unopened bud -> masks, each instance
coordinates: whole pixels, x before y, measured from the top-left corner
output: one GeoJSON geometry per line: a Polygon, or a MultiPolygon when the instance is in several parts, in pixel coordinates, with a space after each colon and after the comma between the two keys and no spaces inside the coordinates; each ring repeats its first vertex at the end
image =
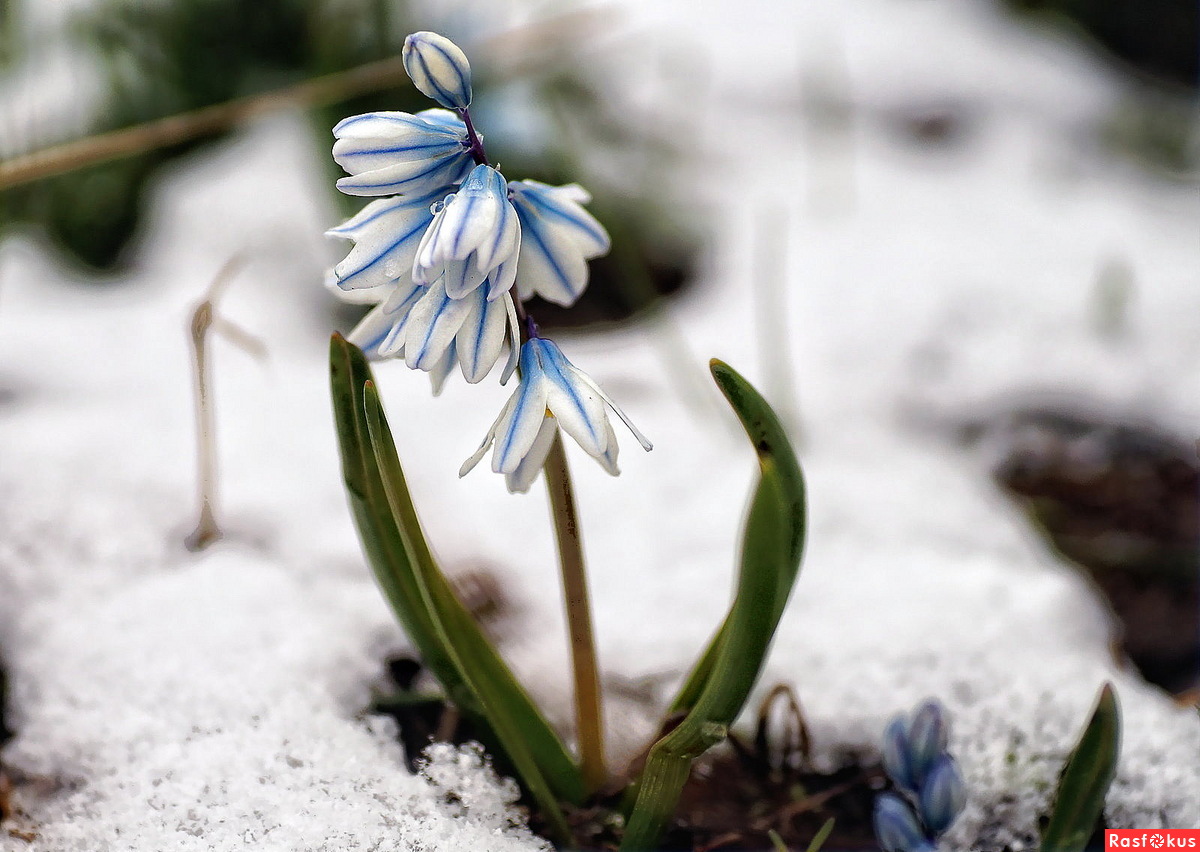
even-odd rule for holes
{"type": "Polygon", "coordinates": [[[445,108],[456,110],[465,109],[472,100],[471,72],[467,58],[461,49],[446,37],[432,32],[423,31],[411,34],[406,38],[402,53],[403,63],[408,74],[417,88],[445,108]]]}

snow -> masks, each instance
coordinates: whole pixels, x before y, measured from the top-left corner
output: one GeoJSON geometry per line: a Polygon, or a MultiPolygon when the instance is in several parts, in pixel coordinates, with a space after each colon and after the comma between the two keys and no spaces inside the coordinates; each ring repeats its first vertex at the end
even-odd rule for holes
{"type": "MultiPolygon", "coordinates": [[[[680,216],[697,206],[709,214],[713,236],[699,286],[673,307],[671,319],[699,357],[719,356],[757,381],[778,375],[759,362],[755,305],[765,216],[786,210],[787,337],[812,514],[805,565],[761,684],[795,684],[823,766],[874,749],[886,720],[931,694],[946,702],[971,801],[944,844],[949,849],[1031,849],[1050,788],[1105,679],[1115,682],[1125,721],[1121,761],[1106,811],[1113,827],[1200,826],[1200,719],[1111,661],[1107,615],[1084,581],[1045,550],[987,478],[985,459],[953,445],[945,428],[1034,393],[1058,390],[1194,429],[1200,368],[1200,206],[1195,189],[1148,178],[1093,148],[1083,133],[1119,95],[1119,85],[1076,47],[1015,28],[983,4],[859,3],[741,3],[639,4],[608,43],[613,90],[678,92],[668,58],[690,53],[713,61],[710,85],[692,103],[674,102],[652,117],[697,130],[681,169],[680,216]],[[964,104],[981,125],[940,154],[906,142],[891,117],[915,105],[964,104]],[[1115,259],[1133,271],[1126,333],[1117,341],[1096,332],[1096,276],[1115,259]],[[855,106],[850,125],[821,130],[800,112],[801,93],[816,83],[855,106]]],[[[43,782],[18,793],[34,842],[0,839],[16,850],[223,849],[538,850],[546,847],[523,830],[512,785],[483,770],[478,752],[438,748],[425,775],[408,775],[389,727],[363,714],[386,655],[407,647],[364,567],[341,491],[326,383],[327,307],[321,276],[340,249],[319,236],[336,218],[302,116],[262,120],[217,151],[189,160],[156,189],[135,272],[117,288],[85,286],[31,235],[0,244],[0,530],[0,646],[11,677],[9,766],[43,782]],[[218,310],[265,341],[266,364],[214,341],[223,542],[199,556],[181,547],[196,510],[187,315],[221,264],[237,252],[247,259],[218,310]]],[[[561,336],[565,354],[596,378],[656,444],[648,455],[623,435],[622,476],[613,480],[574,451],[601,655],[612,689],[646,678],[661,698],[708,638],[727,606],[741,515],[754,471],[752,453],[714,391],[698,401],[678,389],[677,375],[698,365],[663,363],[660,328],[643,324],[593,336],[561,336]]],[[[519,606],[504,649],[556,724],[571,723],[565,644],[544,495],[512,497],[486,469],[455,478],[509,392],[491,382],[429,397],[426,378],[389,363],[377,372],[417,504],[440,559],[451,571],[491,563],[519,606]]],[[[630,755],[656,725],[652,708],[626,697],[609,713],[614,754],[630,755]]]]}

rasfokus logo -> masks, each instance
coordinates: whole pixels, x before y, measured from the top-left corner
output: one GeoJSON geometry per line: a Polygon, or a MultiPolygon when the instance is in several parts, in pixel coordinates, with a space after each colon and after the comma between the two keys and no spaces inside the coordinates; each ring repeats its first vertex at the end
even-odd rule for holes
{"type": "Polygon", "coordinates": [[[1200,849],[1200,829],[1172,829],[1154,830],[1132,829],[1106,829],[1105,834],[1105,849],[1139,849],[1158,850],[1181,849],[1200,849]]]}

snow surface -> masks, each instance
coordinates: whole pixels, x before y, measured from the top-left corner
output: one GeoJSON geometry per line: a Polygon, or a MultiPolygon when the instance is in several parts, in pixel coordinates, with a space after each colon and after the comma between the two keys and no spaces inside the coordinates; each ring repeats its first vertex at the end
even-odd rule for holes
{"type": "MultiPolygon", "coordinates": [[[[1038,814],[1104,680],[1115,682],[1125,719],[1122,759],[1106,810],[1113,827],[1200,827],[1200,719],[1111,661],[1106,611],[1077,574],[1050,555],[987,478],[986,459],[953,446],[942,425],[1037,391],[1060,390],[1192,429],[1200,413],[1200,204],[1194,187],[1159,182],[1094,149],[1086,132],[1121,91],[1079,48],[1020,30],[980,3],[675,3],[636,5],[598,57],[635,118],[685,130],[691,155],[681,160],[680,216],[708,215],[712,235],[700,283],[669,317],[699,357],[719,356],[783,397],[778,370],[760,362],[755,300],[773,298],[761,279],[764,222],[786,215],[786,331],[812,516],[806,562],[762,683],[793,682],[812,727],[821,766],[874,748],[887,718],[934,694],[949,706],[971,801],[943,845],[949,849],[1034,848],[1038,814]],[[928,104],[964,106],[975,130],[944,149],[917,148],[897,129],[896,114],[928,104]],[[1097,272],[1116,259],[1134,271],[1126,334],[1115,342],[1095,331],[1097,272]],[[850,123],[821,127],[800,106],[816,95],[853,104],[850,123]],[[685,74],[712,61],[706,83],[685,74]]],[[[111,289],[84,283],[32,237],[0,245],[0,648],[10,669],[13,740],[3,758],[29,779],[18,800],[36,840],[0,839],[5,848],[39,850],[279,849],[544,850],[521,826],[512,785],[482,771],[478,753],[440,748],[425,776],[408,775],[389,727],[362,714],[386,656],[406,646],[363,563],[342,495],[327,394],[327,306],[321,275],[340,249],[319,236],[336,218],[302,116],[260,121],[220,150],[190,160],[158,187],[134,275],[111,289]],[[225,542],[198,556],[181,547],[194,517],[194,450],[187,316],[222,262],[238,251],[248,258],[219,311],[262,338],[271,354],[263,365],[216,340],[214,360],[225,542]]],[[[569,357],[598,380],[657,445],[648,456],[625,440],[622,477],[612,479],[574,452],[603,664],[613,683],[656,683],[660,699],[702,646],[727,606],[740,519],[754,471],[753,455],[714,392],[697,401],[679,388],[681,364],[664,362],[663,327],[637,325],[601,335],[560,338],[569,357]]],[[[377,372],[427,533],[449,570],[493,564],[520,607],[504,650],[558,725],[571,722],[566,654],[544,495],[514,497],[486,470],[455,478],[509,392],[491,382],[429,398],[425,377],[385,364],[377,372]]],[[[609,718],[615,756],[631,754],[655,725],[653,709],[625,698],[609,718]]]]}

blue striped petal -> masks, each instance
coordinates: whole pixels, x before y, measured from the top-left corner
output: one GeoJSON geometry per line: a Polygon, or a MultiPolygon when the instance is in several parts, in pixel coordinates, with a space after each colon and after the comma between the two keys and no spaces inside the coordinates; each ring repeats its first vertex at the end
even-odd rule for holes
{"type": "Polygon", "coordinates": [[[337,188],[346,194],[361,196],[376,196],[400,194],[423,195],[435,192],[438,188],[458,182],[468,173],[472,161],[468,155],[456,155],[426,160],[405,161],[342,178],[337,181],[337,188]]]}
{"type": "Polygon", "coordinates": [[[586,288],[588,277],[587,260],[607,252],[610,246],[608,233],[579,203],[590,198],[578,185],[553,187],[534,181],[517,181],[509,184],[513,205],[518,215],[522,232],[520,264],[516,281],[520,298],[526,299],[536,295],[563,306],[571,306],[586,288]]]}
{"type": "Polygon", "coordinates": [[[439,361],[429,371],[432,389],[432,393],[435,397],[440,395],[449,376],[452,372],[457,359],[456,344],[452,341],[450,345],[439,361]]]}
{"type": "Polygon", "coordinates": [[[508,307],[501,301],[487,301],[481,288],[464,298],[472,304],[471,310],[456,335],[455,342],[461,372],[468,383],[477,383],[487,376],[497,361],[503,349],[508,327],[508,307]]]}
{"type": "Polygon", "coordinates": [[[492,466],[493,472],[509,474],[515,471],[536,440],[547,410],[547,382],[536,354],[528,341],[522,348],[520,365],[521,379],[513,396],[513,402],[504,418],[497,424],[492,466]]]}
{"type": "Polygon", "coordinates": [[[444,285],[451,298],[461,299],[476,290],[487,279],[487,273],[478,269],[474,263],[468,258],[467,260],[451,261],[444,267],[444,271],[440,280],[444,285]]]}
{"type": "Polygon", "coordinates": [[[442,191],[436,194],[413,199],[406,198],[372,201],[357,215],[339,227],[328,231],[327,235],[354,240],[356,244],[347,257],[333,268],[337,285],[345,290],[373,288],[409,275],[421,237],[433,219],[429,207],[442,191]]]}
{"type": "Polygon", "coordinates": [[[389,166],[398,162],[438,159],[467,153],[465,126],[460,123],[456,126],[435,122],[403,112],[376,112],[349,117],[338,124],[333,131],[336,141],[333,148],[334,159],[352,175],[389,166]]]}
{"type": "Polygon", "coordinates": [[[576,369],[567,360],[555,344],[548,340],[534,338],[525,345],[533,347],[544,371],[547,383],[547,406],[559,421],[564,431],[578,442],[589,455],[601,459],[607,447],[606,413],[603,400],[585,383],[579,380],[576,369]]]}
{"type": "Polygon", "coordinates": [[[389,340],[395,335],[398,327],[402,327],[412,306],[422,293],[421,289],[409,283],[396,286],[389,296],[369,312],[364,318],[347,336],[347,340],[362,349],[368,358],[381,358],[393,353],[386,351],[389,340]]]}
{"type": "Polygon", "coordinates": [[[557,432],[558,425],[554,417],[545,416],[538,432],[530,448],[513,471],[505,475],[507,489],[511,493],[527,493],[537,475],[543,468],[557,432]]]}
{"type": "Polygon", "coordinates": [[[382,306],[385,312],[392,317],[392,329],[379,345],[378,349],[380,357],[403,357],[404,333],[413,308],[425,294],[425,289],[409,282],[400,285],[388,300],[382,306]]]}
{"type": "Polygon", "coordinates": [[[436,366],[452,342],[471,310],[472,305],[469,301],[449,298],[444,287],[437,283],[427,289],[411,310],[404,333],[405,362],[410,368],[430,371],[436,366]]]}

